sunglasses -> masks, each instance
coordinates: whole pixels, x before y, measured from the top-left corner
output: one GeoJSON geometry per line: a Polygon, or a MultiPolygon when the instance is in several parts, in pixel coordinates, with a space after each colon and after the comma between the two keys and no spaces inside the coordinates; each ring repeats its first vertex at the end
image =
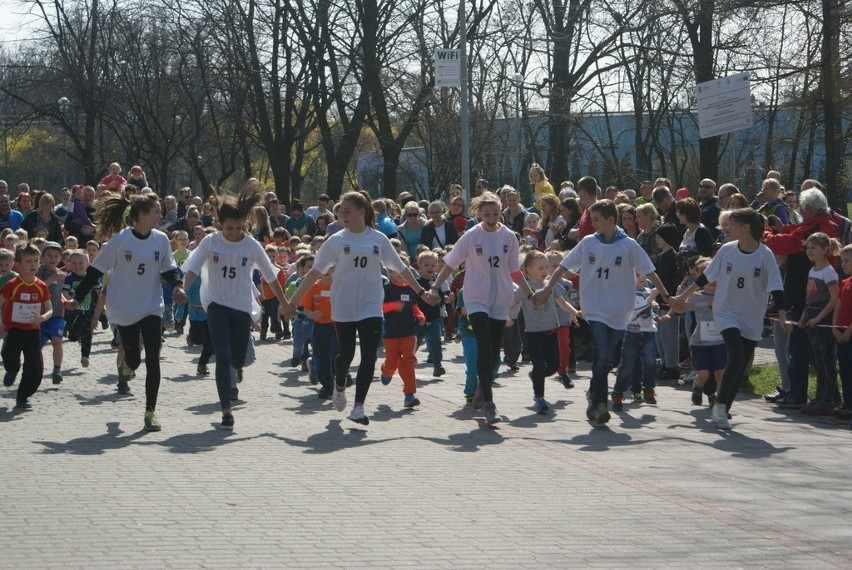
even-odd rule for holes
{"type": "Polygon", "coordinates": [[[419,213],[407,213],[406,216],[410,218],[417,217],[419,217],[419,213]]]}
{"type": "Polygon", "coordinates": [[[700,183],[699,188],[713,188],[713,185],[707,184],[701,184],[700,183]]]}

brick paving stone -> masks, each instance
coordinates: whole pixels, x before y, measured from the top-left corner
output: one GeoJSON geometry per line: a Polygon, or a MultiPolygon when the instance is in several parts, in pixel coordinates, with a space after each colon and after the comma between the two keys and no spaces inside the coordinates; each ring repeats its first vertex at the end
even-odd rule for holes
{"type": "MultiPolygon", "coordinates": [[[[470,567],[514,568],[617,567],[848,567],[852,546],[848,525],[852,499],[847,478],[850,423],[779,413],[756,397],[734,404],[734,431],[722,434],[709,423],[709,409],[690,405],[688,389],[666,385],[658,387],[659,406],[627,404],[605,429],[592,428],[584,416],[588,369],[582,365],[575,390],[548,379],[545,391],[555,411],[542,417],[532,412],[528,363],[517,374],[499,377],[494,399],[504,420],[497,428],[485,428],[482,413],[462,407],[463,364],[459,344],[445,344],[445,377],[434,379],[421,351],[420,410],[403,410],[400,378],[387,387],[373,383],[366,405],[370,426],[358,426],[320,400],[302,372],[289,367],[290,342],[257,344],[258,361],[246,370],[234,433],[220,432],[215,380],[193,375],[198,351],[173,334],[165,337],[159,410],[163,432],[141,432],[144,400],[144,364],[131,384],[134,395],[122,398],[115,393],[115,359],[106,333],[97,333],[90,369],[76,369],[79,347],[66,344],[67,379],[56,388],[48,383],[34,397],[33,413],[12,414],[13,390],[0,389],[0,479],[0,511],[5,535],[0,554],[3,568],[219,568],[470,567]]],[[[755,362],[775,358],[763,342],[755,362]]]]}

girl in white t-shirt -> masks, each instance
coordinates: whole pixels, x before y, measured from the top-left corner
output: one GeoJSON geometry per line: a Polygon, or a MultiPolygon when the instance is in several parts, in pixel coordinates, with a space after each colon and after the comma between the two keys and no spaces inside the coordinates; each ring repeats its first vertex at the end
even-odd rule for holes
{"type": "Polygon", "coordinates": [[[356,337],[360,340],[360,362],[357,373],[354,405],[348,419],[364,425],[370,424],[363,405],[374,377],[378,345],[381,340],[382,310],[384,295],[381,270],[383,265],[399,274],[418,296],[434,305],[439,301],[438,296],[420,286],[415,276],[401,259],[385,234],[373,228],[374,214],[369,197],[366,193],[348,192],[341,197],[337,214],[339,223],[345,228],[325,240],[317,252],[312,269],[304,276],[300,285],[291,298],[289,305],[295,310],[302,298],[320,276],[335,268],[334,279],[331,286],[331,313],[339,343],[339,352],[335,362],[335,390],[331,402],[339,412],[346,407],[346,377],[355,353],[356,337]]]}
{"type": "Polygon", "coordinates": [[[765,223],[763,216],[750,208],[741,208],[730,212],[726,229],[729,241],[722,246],[707,268],[689,288],[674,299],[675,307],[683,307],[683,301],[710,282],[716,282],[713,311],[716,328],[722,336],[726,348],[727,362],[717,394],[717,400],[712,409],[712,419],[721,429],[729,429],[728,412],[742,384],[747,365],[751,360],[756,346],[761,337],[768,296],[772,295],[776,307],[779,307],[779,321],[786,322],[786,315],[783,285],[775,256],[760,240],[763,234],[765,223]]]}
{"type": "MultiPolygon", "coordinates": [[[[184,265],[186,287],[190,287],[196,278],[201,275],[201,301],[207,314],[207,322],[216,357],[216,383],[222,414],[221,429],[233,429],[234,419],[231,409],[231,368],[241,370],[245,364],[250,339],[255,289],[252,280],[252,272],[256,266],[279,301],[280,310],[289,318],[292,314],[277,278],[278,268],[272,264],[260,243],[245,233],[246,218],[262,195],[263,189],[257,181],[251,180],[245,187],[237,200],[226,198],[218,205],[219,232],[207,236],[189,256],[184,265]]],[[[175,293],[176,300],[185,301],[185,292],[179,288],[175,293]]]]}
{"type": "Polygon", "coordinates": [[[156,194],[133,195],[129,200],[119,195],[102,198],[99,203],[97,217],[100,222],[98,232],[99,242],[108,239],[91,265],[67,308],[76,308],[103,275],[109,272],[109,286],[106,291],[105,307],[110,322],[117,326],[124,353],[124,365],[120,367],[118,389],[121,394],[129,393],[128,381],[141,362],[140,335],[145,349],[146,379],[146,410],[143,427],[147,431],[159,431],[161,427],[155,413],[160,381],[161,326],[164,307],[161,279],[178,289],[181,284],[179,271],[173,257],[170,241],[165,234],[155,229],[160,221],[160,204],[156,194]],[[125,220],[129,220],[132,227],[125,227],[125,220]]]}
{"type": "Polygon", "coordinates": [[[534,293],[521,272],[518,241],[514,233],[499,222],[501,213],[501,201],[495,193],[485,192],[474,201],[471,211],[482,220],[461,236],[451,251],[444,256],[445,264],[436,278],[431,290],[437,291],[455,268],[464,263],[466,269],[464,281],[465,301],[468,317],[476,337],[477,351],[478,389],[481,393],[487,424],[495,424],[502,420],[497,414],[492,394],[493,370],[498,362],[502,337],[514,293],[512,282],[516,282],[527,299],[534,293]]]}

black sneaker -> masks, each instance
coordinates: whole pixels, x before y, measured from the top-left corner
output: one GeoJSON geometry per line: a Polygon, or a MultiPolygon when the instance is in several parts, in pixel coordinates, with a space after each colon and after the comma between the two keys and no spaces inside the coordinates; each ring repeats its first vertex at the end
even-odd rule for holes
{"type": "Polygon", "coordinates": [[[788,396],[788,392],[784,391],[780,387],[776,387],[776,392],[771,394],[764,395],[764,400],[768,402],[773,403],[777,402],[781,398],[788,396]]]}
{"type": "Polygon", "coordinates": [[[52,375],[52,383],[55,385],[61,384],[61,383],[63,379],[60,373],[58,372],[53,372],[52,375]]]}
{"type": "Polygon", "coordinates": [[[228,414],[223,416],[220,425],[221,429],[228,430],[233,430],[235,422],[233,414],[228,414]]]}
{"type": "Polygon", "coordinates": [[[655,389],[644,389],[643,394],[645,403],[653,405],[657,405],[657,401],[655,395],[655,389]]]}
{"type": "Polygon", "coordinates": [[[259,340],[262,341],[266,341],[267,339],[267,332],[263,331],[259,333],[259,340]]]}
{"type": "MultiPolygon", "coordinates": [[[[274,335],[276,341],[278,341],[285,337],[285,332],[279,332],[274,335]]],[[[288,336],[286,336],[286,338],[289,338],[289,334],[288,336]]]]}
{"type": "Polygon", "coordinates": [[[441,366],[439,366],[434,369],[433,374],[434,377],[439,377],[443,376],[446,372],[445,368],[441,366]]]}
{"type": "Polygon", "coordinates": [[[318,398],[324,400],[330,399],[332,397],[333,393],[333,388],[322,388],[318,393],[318,398]]]}
{"type": "Polygon", "coordinates": [[[573,381],[568,374],[564,374],[559,376],[559,378],[565,388],[568,389],[574,388],[574,383],[573,381]]]}
{"type": "Polygon", "coordinates": [[[119,378],[118,385],[117,389],[119,394],[130,394],[130,389],[129,384],[127,379],[119,378]]]}
{"type": "Polygon", "coordinates": [[[29,399],[22,401],[17,401],[14,407],[15,411],[23,412],[32,411],[33,407],[29,399]]]}
{"type": "Polygon", "coordinates": [[[693,388],[692,393],[691,400],[693,405],[697,405],[698,406],[702,405],[703,401],[703,393],[702,388],[693,388]]]}
{"type": "Polygon", "coordinates": [[[238,387],[235,386],[231,388],[230,396],[230,400],[233,401],[237,401],[239,398],[239,391],[238,387]]]}

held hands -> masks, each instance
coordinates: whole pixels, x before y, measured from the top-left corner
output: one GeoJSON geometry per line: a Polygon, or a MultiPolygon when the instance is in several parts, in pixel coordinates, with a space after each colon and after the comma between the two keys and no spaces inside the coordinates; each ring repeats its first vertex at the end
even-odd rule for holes
{"type": "Polygon", "coordinates": [[[440,302],[440,296],[432,290],[430,289],[423,294],[421,298],[429,304],[435,306],[440,302]]]}
{"type": "Polygon", "coordinates": [[[173,289],[173,299],[175,303],[181,304],[187,302],[188,297],[182,287],[178,286],[173,289]]]}
{"type": "Polygon", "coordinates": [[[538,290],[540,291],[535,292],[531,298],[532,301],[535,306],[540,306],[546,303],[547,300],[550,295],[550,291],[543,289],[538,290]]]}
{"type": "Polygon", "coordinates": [[[296,308],[290,303],[288,302],[279,304],[279,308],[278,311],[279,315],[287,319],[294,319],[297,314],[296,308]]]}
{"type": "Polygon", "coordinates": [[[70,311],[78,309],[80,305],[79,302],[74,299],[70,299],[65,302],[65,309],[70,311]]]}

